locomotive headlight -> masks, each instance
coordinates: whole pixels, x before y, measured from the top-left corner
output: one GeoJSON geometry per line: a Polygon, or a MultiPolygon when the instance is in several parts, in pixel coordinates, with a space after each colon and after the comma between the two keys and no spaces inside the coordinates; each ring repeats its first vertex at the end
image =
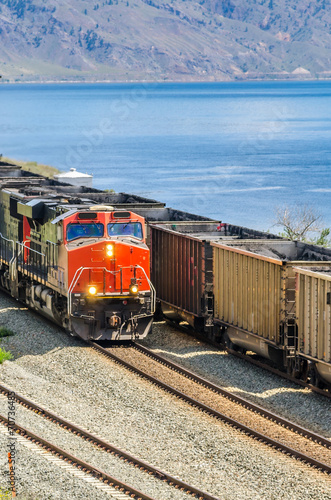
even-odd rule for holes
{"type": "Polygon", "coordinates": [[[95,295],[97,292],[97,288],[94,286],[90,286],[88,289],[89,294],[91,295],[95,295]]]}
{"type": "Polygon", "coordinates": [[[114,246],[110,244],[106,246],[106,251],[108,256],[111,257],[113,256],[114,252],[114,246]]]}
{"type": "Polygon", "coordinates": [[[131,294],[135,295],[138,294],[139,288],[137,284],[131,284],[129,288],[131,294]]]}

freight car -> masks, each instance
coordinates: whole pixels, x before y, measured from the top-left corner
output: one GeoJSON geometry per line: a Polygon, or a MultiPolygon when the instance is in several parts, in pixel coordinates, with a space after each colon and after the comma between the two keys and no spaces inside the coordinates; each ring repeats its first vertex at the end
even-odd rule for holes
{"type": "Polygon", "coordinates": [[[200,227],[187,224],[167,224],[151,225],[152,276],[164,316],[176,321],[184,320],[207,338],[241,351],[252,351],[268,359],[295,376],[307,379],[317,371],[327,384],[327,379],[321,369],[321,363],[307,363],[302,354],[302,343],[298,334],[299,311],[296,307],[295,282],[295,266],[316,267],[325,266],[327,261],[331,261],[331,250],[299,242],[291,242],[270,234],[226,224],[204,223],[200,227]]]}
{"type": "Polygon", "coordinates": [[[331,266],[309,267],[301,267],[294,268],[296,275],[296,294],[298,334],[298,343],[297,354],[302,364],[305,366],[307,374],[310,371],[312,383],[318,386],[325,379],[331,388],[331,266]]]}
{"type": "Polygon", "coordinates": [[[150,253],[146,243],[146,231],[143,217],[130,210],[121,210],[76,197],[77,193],[70,197],[56,190],[51,190],[44,179],[2,178],[0,196],[0,281],[2,287],[12,295],[48,317],[72,333],[84,339],[101,339],[118,340],[142,338],[150,332],[155,306],[155,292],[149,277],[150,253]]]}

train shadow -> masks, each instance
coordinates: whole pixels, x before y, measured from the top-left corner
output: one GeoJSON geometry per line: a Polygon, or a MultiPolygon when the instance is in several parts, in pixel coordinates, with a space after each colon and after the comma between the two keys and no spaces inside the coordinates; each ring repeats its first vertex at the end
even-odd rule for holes
{"type": "Polygon", "coordinates": [[[155,331],[147,338],[142,343],[168,359],[198,374],[202,377],[219,386],[258,405],[292,420],[303,426],[310,427],[312,422],[321,433],[331,436],[331,414],[327,409],[330,403],[328,399],[264,369],[258,366],[253,365],[248,361],[236,357],[203,341],[195,339],[192,336],[160,323],[156,323],[153,327],[155,331]],[[321,412],[325,415],[322,420],[319,416],[321,413],[315,408],[321,408],[321,412]]]}

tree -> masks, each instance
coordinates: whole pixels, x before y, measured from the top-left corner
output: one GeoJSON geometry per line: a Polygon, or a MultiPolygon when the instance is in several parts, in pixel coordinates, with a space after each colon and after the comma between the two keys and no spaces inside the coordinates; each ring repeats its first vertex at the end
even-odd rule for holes
{"type": "Polygon", "coordinates": [[[321,231],[320,235],[312,240],[314,244],[319,245],[325,247],[331,246],[331,242],[328,237],[329,237],[330,233],[330,228],[325,228],[321,231]]]}
{"type": "Polygon", "coordinates": [[[275,210],[275,226],[280,226],[284,229],[281,235],[293,241],[296,240],[312,243],[324,246],[329,246],[330,244],[328,237],[331,229],[323,228],[321,215],[317,213],[316,209],[306,204],[302,205],[296,204],[297,205],[278,207],[275,210]],[[313,235],[317,233],[317,237],[313,235]]]}

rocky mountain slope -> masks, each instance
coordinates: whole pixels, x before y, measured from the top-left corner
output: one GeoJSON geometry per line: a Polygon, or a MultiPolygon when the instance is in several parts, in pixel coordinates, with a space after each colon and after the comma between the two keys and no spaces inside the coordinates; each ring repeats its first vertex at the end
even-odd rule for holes
{"type": "Polygon", "coordinates": [[[85,0],[0,0],[0,71],[4,81],[65,80],[175,80],[179,81],[248,79],[257,78],[331,78],[331,9],[330,0],[85,0]]]}

